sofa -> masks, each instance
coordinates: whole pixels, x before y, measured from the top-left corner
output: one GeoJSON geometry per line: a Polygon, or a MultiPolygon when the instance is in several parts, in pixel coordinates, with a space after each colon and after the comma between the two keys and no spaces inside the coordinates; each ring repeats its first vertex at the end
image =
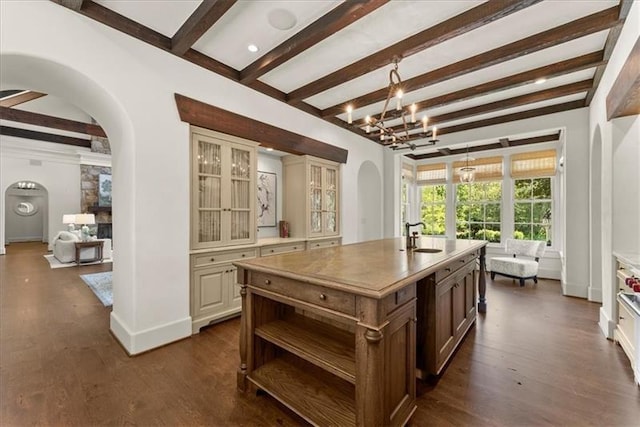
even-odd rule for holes
{"type": "MultiPolygon", "coordinates": [[[[53,254],[56,259],[62,263],[67,263],[76,262],[75,242],[82,240],[80,236],[80,231],[76,231],[72,232],[68,231],[60,231],[53,240],[53,254]]],[[[101,240],[104,242],[103,247],[103,259],[110,259],[112,256],[112,250],[111,239],[97,239],[93,238],[92,240],[101,240]]],[[[95,258],[97,248],[83,248],[80,252],[80,260],[89,260],[95,258]]]]}

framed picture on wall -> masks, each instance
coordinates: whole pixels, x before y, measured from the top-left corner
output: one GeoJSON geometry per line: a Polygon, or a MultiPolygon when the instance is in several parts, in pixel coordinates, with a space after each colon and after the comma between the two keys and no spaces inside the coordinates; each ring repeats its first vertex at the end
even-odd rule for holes
{"type": "Polygon", "coordinates": [[[258,171],[257,184],[257,213],[258,227],[276,227],[276,208],[277,204],[276,191],[276,179],[277,177],[275,173],[258,171]]]}
{"type": "Polygon", "coordinates": [[[98,193],[98,206],[103,206],[108,207],[112,206],[112,175],[108,174],[99,174],[98,193]]]}

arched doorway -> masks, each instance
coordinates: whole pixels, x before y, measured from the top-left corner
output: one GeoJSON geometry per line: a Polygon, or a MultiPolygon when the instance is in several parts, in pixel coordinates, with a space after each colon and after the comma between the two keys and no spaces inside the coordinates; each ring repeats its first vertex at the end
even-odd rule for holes
{"type": "Polygon", "coordinates": [[[5,244],[9,244],[15,242],[27,242],[40,241],[44,243],[48,241],[48,192],[44,186],[36,182],[28,180],[22,180],[9,185],[5,192],[4,198],[5,206],[5,244]]]}
{"type": "Polygon", "coordinates": [[[364,241],[378,239],[382,238],[382,213],[381,182],[380,173],[374,163],[370,161],[364,161],[361,166],[358,173],[358,241],[364,241]]]}

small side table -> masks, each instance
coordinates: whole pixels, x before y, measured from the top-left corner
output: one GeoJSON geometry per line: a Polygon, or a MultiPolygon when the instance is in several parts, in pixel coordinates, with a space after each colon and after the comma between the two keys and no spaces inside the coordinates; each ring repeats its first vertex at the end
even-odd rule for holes
{"type": "Polygon", "coordinates": [[[93,262],[98,261],[102,262],[103,258],[103,250],[104,240],[95,240],[91,241],[75,241],[75,252],[76,262],[78,266],[83,262],[93,262]],[[95,258],[83,260],[81,262],[80,255],[81,249],[86,248],[91,248],[95,248],[96,255],[95,258]]]}

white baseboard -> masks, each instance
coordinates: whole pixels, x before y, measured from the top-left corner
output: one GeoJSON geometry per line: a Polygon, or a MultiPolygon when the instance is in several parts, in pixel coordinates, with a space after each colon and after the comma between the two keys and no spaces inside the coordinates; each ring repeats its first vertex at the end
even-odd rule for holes
{"type": "Polygon", "coordinates": [[[539,268],[538,273],[538,278],[543,278],[547,279],[560,280],[561,278],[561,273],[559,270],[545,269],[539,268]]]}
{"type": "Polygon", "coordinates": [[[600,315],[599,325],[602,332],[605,337],[612,340],[614,336],[614,332],[616,328],[616,323],[611,320],[607,315],[607,314],[602,306],[599,311],[600,315]]]}
{"type": "Polygon", "coordinates": [[[135,333],[131,332],[115,313],[111,311],[110,326],[111,331],[125,349],[129,355],[135,355],[170,343],[191,336],[191,329],[192,319],[189,317],[135,333]]]}
{"type": "Polygon", "coordinates": [[[586,285],[581,285],[569,283],[562,283],[563,295],[568,296],[577,297],[587,299],[588,295],[588,291],[586,285]]]}
{"type": "Polygon", "coordinates": [[[602,303],[602,290],[603,289],[590,286],[588,289],[588,299],[589,301],[602,303]]]}

